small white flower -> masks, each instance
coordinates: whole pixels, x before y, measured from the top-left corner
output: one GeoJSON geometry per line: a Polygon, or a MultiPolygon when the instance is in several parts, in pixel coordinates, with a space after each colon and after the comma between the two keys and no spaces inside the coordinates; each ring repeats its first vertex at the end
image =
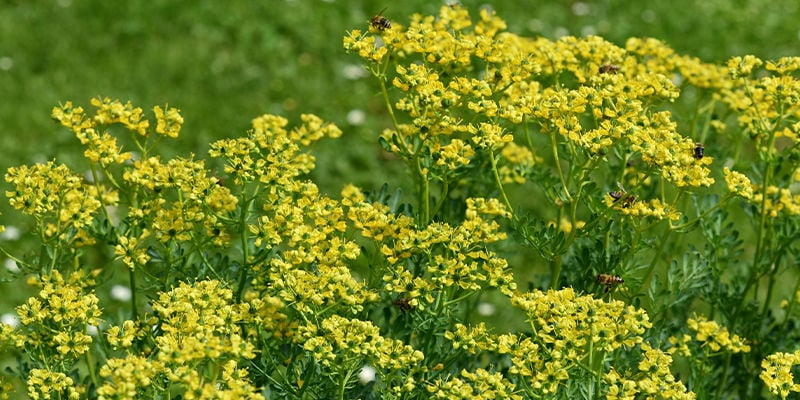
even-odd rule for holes
{"type": "Polygon", "coordinates": [[[87,325],[87,334],[91,336],[96,337],[98,336],[99,328],[95,325],[87,325]]]}
{"type": "Polygon", "coordinates": [[[130,301],[132,297],[132,293],[129,287],[122,285],[114,285],[111,289],[111,297],[115,300],[119,301],[124,302],[130,301]]]}
{"type": "Polygon", "coordinates": [[[358,126],[363,124],[366,119],[366,114],[363,110],[359,109],[355,109],[350,111],[347,115],[347,120],[351,125],[358,126]]]}
{"type": "Polygon", "coordinates": [[[0,234],[0,239],[10,241],[18,240],[20,238],[21,234],[20,229],[14,226],[6,226],[4,231],[0,234]]]}
{"type": "Polygon", "coordinates": [[[589,14],[591,10],[590,11],[590,7],[587,3],[583,2],[576,2],[572,4],[571,9],[572,13],[577,16],[585,16],[589,14]]]}
{"type": "Polygon", "coordinates": [[[494,315],[496,308],[493,304],[484,302],[482,302],[478,304],[477,310],[479,315],[486,317],[494,315]]]}
{"type": "Polygon", "coordinates": [[[346,79],[351,80],[355,80],[360,79],[366,77],[369,73],[363,66],[359,64],[346,64],[342,69],[342,74],[346,79]]]}
{"type": "Polygon", "coordinates": [[[11,326],[11,327],[16,328],[19,324],[19,320],[17,316],[15,314],[11,313],[6,313],[1,315],[0,318],[0,323],[11,326]]]}
{"type": "Polygon", "coordinates": [[[3,56],[5,57],[0,57],[0,70],[7,71],[11,69],[12,68],[14,63],[12,58],[11,57],[3,56]]]}
{"type": "Polygon", "coordinates": [[[4,265],[7,270],[12,273],[17,273],[21,270],[20,269],[15,260],[9,258],[4,261],[4,265]]]}
{"type": "Polygon", "coordinates": [[[376,370],[372,367],[366,364],[359,373],[358,378],[362,385],[365,385],[369,383],[374,381],[376,376],[376,370]]]}

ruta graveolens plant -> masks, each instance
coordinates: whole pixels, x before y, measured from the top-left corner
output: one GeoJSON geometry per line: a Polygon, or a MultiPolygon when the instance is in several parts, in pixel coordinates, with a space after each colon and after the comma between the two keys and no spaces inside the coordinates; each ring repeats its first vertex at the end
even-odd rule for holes
{"type": "Polygon", "coordinates": [[[308,148],[323,138],[339,137],[341,130],[308,114],[294,128],[282,116],[258,116],[246,136],[211,143],[208,161],[190,156],[166,159],[158,154],[165,142],[179,134],[183,119],[175,107],[153,107],[154,123],[132,104],[97,97],[91,113],[69,102],[54,108],[53,117],[77,135],[90,168],[86,177],[55,161],[8,170],[10,204],[31,218],[37,249],[25,255],[2,249],[21,269],[11,278],[28,281],[37,292],[17,308],[18,325],[2,324],[2,347],[18,361],[4,380],[25,384],[30,398],[347,398],[446,399],[601,398],[751,398],[800,391],[790,372],[797,361],[798,276],[795,271],[798,230],[798,85],[795,75],[800,59],[788,58],[766,63],[752,57],[734,57],[724,67],[677,54],[659,40],[631,39],[621,48],[598,37],[525,38],[506,31],[504,21],[484,8],[473,21],[465,7],[443,6],[437,16],[413,15],[407,27],[380,15],[344,36],[345,49],[361,56],[380,87],[391,125],[377,140],[405,166],[413,180],[410,204],[392,189],[364,190],[346,184],[337,199],[321,193],[308,178],[316,163],[308,148]],[[99,291],[123,281],[133,295],[128,307],[111,314],[99,291]]]}

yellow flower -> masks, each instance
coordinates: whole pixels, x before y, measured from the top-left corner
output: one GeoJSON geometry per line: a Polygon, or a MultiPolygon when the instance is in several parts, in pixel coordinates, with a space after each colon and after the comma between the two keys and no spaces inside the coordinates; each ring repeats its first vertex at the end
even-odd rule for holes
{"type": "Polygon", "coordinates": [[[730,170],[727,166],[723,170],[728,190],[735,195],[748,199],[752,199],[754,191],[753,189],[753,185],[747,176],[739,172],[730,170]]]}
{"type": "Polygon", "coordinates": [[[702,317],[688,318],[687,323],[688,328],[695,332],[695,338],[702,346],[706,346],[713,352],[717,352],[721,350],[729,351],[734,353],[745,352],[750,352],[750,346],[746,344],[746,341],[737,335],[731,335],[725,327],[720,327],[716,322],[707,320],[702,317]]]}
{"type": "Polygon", "coordinates": [[[759,376],[772,394],[779,396],[783,399],[787,398],[791,392],[800,392],[800,384],[795,383],[792,368],[800,362],[800,350],[794,353],[784,353],[780,352],[768,355],[765,359],[762,360],[761,366],[762,370],[759,376]]]}
{"type": "Polygon", "coordinates": [[[178,138],[182,125],[184,121],[177,108],[172,107],[168,107],[166,111],[159,106],[155,106],[153,109],[157,122],[156,129],[155,128],[156,133],[173,138],[178,138]]]}
{"type": "Polygon", "coordinates": [[[737,56],[729,59],[727,63],[729,74],[735,78],[748,76],[752,73],[754,69],[762,65],[763,61],[752,55],[747,55],[742,57],[737,56]]]}
{"type": "Polygon", "coordinates": [[[101,367],[99,373],[100,377],[104,378],[105,382],[97,388],[97,393],[100,399],[124,398],[129,399],[136,398],[137,395],[146,391],[151,387],[153,380],[157,374],[163,370],[163,366],[157,361],[148,360],[145,356],[130,355],[124,358],[112,358],[107,360],[105,365],[101,367]]]}
{"type": "Polygon", "coordinates": [[[74,385],[74,380],[63,373],[48,370],[35,368],[30,371],[27,382],[28,391],[28,395],[32,400],[45,399],[51,399],[55,395],[56,398],[61,398],[61,396],[65,396],[70,399],[78,399],[80,394],[79,388],[74,385]]]}

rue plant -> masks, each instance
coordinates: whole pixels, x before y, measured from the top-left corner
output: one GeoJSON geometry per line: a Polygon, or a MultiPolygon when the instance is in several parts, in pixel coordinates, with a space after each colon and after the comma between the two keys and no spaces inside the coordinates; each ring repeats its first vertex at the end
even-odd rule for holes
{"type": "Polygon", "coordinates": [[[407,199],[394,181],[378,189],[345,185],[337,196],[322,194],[308,176],[316,164],[309,148],[322,139],[340,137],[340,129],[308,114],[293,128],[279,115],[258,116],[245,136],[211,142],[207,158],[188,155],[165,159],[160,149],[180,134],[183,118],[176,108],[155,106],[150,114],[132,104],[104,98],[92,99],[93,112],[68,102],[54,108],[52,116],[80,140],[89,170],[83,175],[56,161],[9,169],[5,176],[10,205],[28,217],[35,251],[1,250],[21,268],[7,279],[28,282],[34,294],[16,308],[17,323],[0,325],[0,346],[16,362],[4,374],[4,393],[21,386],[30,398],[253,398],[522,399],[526,398],[693,399],[784,397],[800,390],[791,369],[800,362],[798,334],[800,276],[792,267],[798,264],[800,86],[796,78],[800,57],[764,62],[750,56],[733,58],[724,66],[677,54],[658,40],[633,38],[620,47],[598,37],[528,38],[508,32],[502,19],[484,9],[473,19],[465,8],[452,4],[435,16],[413,15],[407,26],[379,15],[344,36],[345,49],[360,56],[378,84],[391,125],[375,139],[406,168],[414,184],[407,199]],[[128,306],[114,311],[102,291],[123,282],[132,294],[128,306]]]}

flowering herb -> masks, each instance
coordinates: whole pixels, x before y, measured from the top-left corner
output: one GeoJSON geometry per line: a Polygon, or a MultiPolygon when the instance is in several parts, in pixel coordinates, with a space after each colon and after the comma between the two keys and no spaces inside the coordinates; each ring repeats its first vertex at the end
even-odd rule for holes
{"type": "Polygon", "coordinates": [[[322,193],[308,175],[316,168],[309,146],[341,136],[342,130],[314,115],[302,115],[296,125],[275,114],[256,117],[246,135],[211,142],[207,158],[191,155],[166,158],[161,149],[180,134],[184,119],[176,107],[154,106],[151,114],[134,105],[106,98],[91,99],[92,113],[70,102],[54,107],[52,117],[77,137],[90,170],[85,176],[56,161],[8,169],[9,205],[29,218],[34,251],[0,248],[16,267],[9,279],[26,281],[36,290],[0,328],[0,349],[20,362],[1,378],[4,392],[16,382],[32,398],[405,398],[607,398],[757,398],[768,393],[785,398],[800,390],[791,372],[798,363],[800,282],[790,268],[797,264],[800,204],[798,57],[765,62],[749,55],[718,65],[678,54],[658,40],[631,38],[621,47],[599,37],[527,38],[507,31],[505,22],[486,8],[473,17],[467,8],[453,3],[434,16],[413,15],[407,24],[378,15],[344,36],[344,49],[360,57],[377,82],[391,121],[376,141],[406,166],[413,183],[411,197],[346,184],[336,196],[322,193]],[[497,313],[477,313],[477,305],[489,303],[497,313]],[[103,294],[126,284],[125,296],[103,294]]]}

